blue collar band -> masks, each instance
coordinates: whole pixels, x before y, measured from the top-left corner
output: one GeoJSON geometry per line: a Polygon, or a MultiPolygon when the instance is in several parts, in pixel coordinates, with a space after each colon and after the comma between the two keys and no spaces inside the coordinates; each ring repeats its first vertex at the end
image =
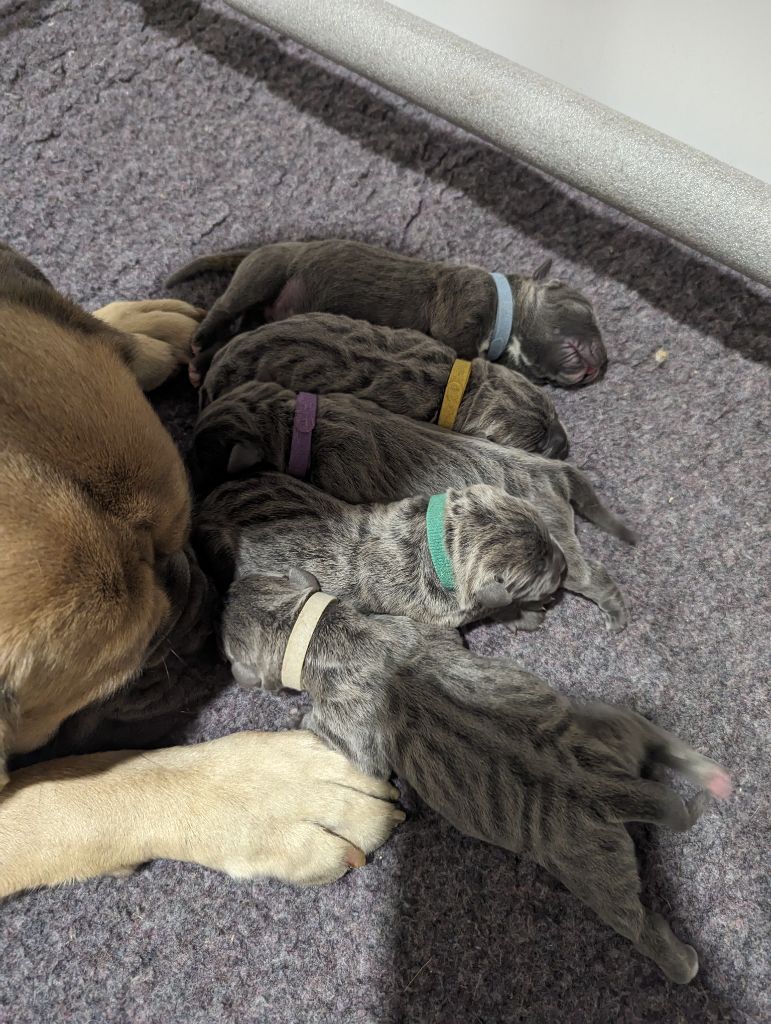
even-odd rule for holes
{"type": "Polygon", "coordinates": [[[490,275],[495,283],[497,294],[497,308],[495,322],[491,333],[489,345],[486,354],[487,360],[496,361],[502,356],[509,343],[513,326],[514,310],[514,299],[511,286],[506,276],[497,272],[490,275]]]}
{"type": "Polygon", "coordinates": [[[429,499],[426,515],[426,528],[429,551],[434,568],[441,584],[447,590],[455,590],[455,579],[451,559],[446,545],[445,534],[445,516],[447,497],[447,492],[440,494],[434,495],[429,499]]]}

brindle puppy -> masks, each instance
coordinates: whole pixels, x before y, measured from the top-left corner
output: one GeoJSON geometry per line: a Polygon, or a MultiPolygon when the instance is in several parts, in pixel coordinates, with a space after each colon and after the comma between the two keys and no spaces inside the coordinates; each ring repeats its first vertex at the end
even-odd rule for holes
{"type": "MultiPolygon", "coordinates": [[[[575,535],[573,509],[617,537],[634,543],[635,534],[603,505],[586,476],[573,466],[391,414],[371,403],[345,395],[320,397],[308,480],[327,493],[352,504],[392,501],[485,483],[534,505],[562,549],[568,565],[565,588],[588,597],[603,609],[609,629],[621,630],[629,620],[621,592],[601,564],[585,559],[575,535]]],[[[195,429],[189,463],[200,492],[209,491],[230,474],[255,467],[286,471],[290,446],[296,395],[272,383],[243,384],[208,406],[200,416],[195,429]]]]}
{"type": "Polygon", "coordinates": [[[455,580],[455,589],[447,589],[440,581],[430,555],[426,532],[427,496],[387,504],[349,505],[289,476],[269,472],[255,480],[227,483],[211,494],[196,516],[193,538],[207,566],[226,586],[234,574],[242,576],[257,572],[279,576],[290,560],[314,574],[328,593],[349,599],[361,610],[410,616],[417,621],[455,627],[489,616],[492,610],[527,604],[539,605],[559,587],[565,571],[565,557],[533,505],[484,484],[448,492],[445,519],[445,541],[455,580]]]}
{"type": "MultiPolygon", "coordinates": [[[[462,832],[526,856],[543,866],[676,983],[688,983],[699,970],[696,950],[677,939],[663,917],[646,909],[640,901],[640,875],[626,821],[651,822],[682,832],[694,824],[711,799],[704,789],[687,802],[661,781],[644,779],[645,768],[673,768],[720,798],[730,795],[730,779],[718,765],[633,712],[605,705],[580,706],[557,693],[537,677],[504,660],[479,657],[459,646],[453,633],[401,617],[364,615],[338,600],[326,608],[311,637],[302,668],[302,685],[313,698],[313,709],[302,722],[365,771],[386,779],[392,771],[406,780],[426,802],[462,832]]],[[[312,576],[294,571],[288,580],[248,575],[234,583],[228,595],[223,624],[223,647],[239,678],[268,689],[279,689],[283,658],[290,632],[304,603],[319,586],[312,576]]]]}
{"type": "MultiPolygon", "coordinates": [[[[216,301],[196,334],[196,343],[201,351],[195,363],[196,374],[203,376],[215,351],[235,333],[235,324],[242,316],[257,323],[312,311],[336,313],[396,328],[415,328],[449,345],[466,359],[487,352],[498,306],[496,288],[489,273],[481,268],[411,258],[358,242],[339,240],[291,242],[198,258],[172,275],[166,285],[173,285],[197,273],[209,270],[236,271],[225,293],[216,301]]],[[[590,300],[561,281],[545,281],[552,262],[547,260],[532,276],[507,274],[514,300],[514,314],[507,347],[500,361],[539,382],[549,381],[565,387],[598,379],[608,358],[590,300]]]]}
{"type": "MultiPolygon", "coordinates": [[[[219,352],[212,363],[201,390],[201,407],[237,386],[251,380],[271,381],[296,391],[311,391],[321,394],[341,392],[372,400],[387,410],[419,420],[436,421],[455,355],[453,350],[417,331],[392,329],[328,314],[308,314],[293,317],[238,336],[219,352]]],[[[568,452],[567,436],[548,395],[521,375],[499,365],[478,358],[473,360],[471,373],[453,429],[553,457],[565,457],[568,452]]]]}

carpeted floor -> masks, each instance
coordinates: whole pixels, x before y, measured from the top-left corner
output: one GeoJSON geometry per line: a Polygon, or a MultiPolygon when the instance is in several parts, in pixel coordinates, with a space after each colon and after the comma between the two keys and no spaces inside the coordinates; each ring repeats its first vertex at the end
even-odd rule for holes
{"type": "MultiPolygon", "coordinates": [[[[567,692],[632,705],[728,766],[737,794],[685,835],[639,831],[646,897],[701,954],[701,973],[691,986],[678,990],[547,875],[501,851],[461,837],[407,797],[412,817],[369,866],[330,888],[301,891],[276,883],[237,884],[206,870],[173,863],[153,863],[128,880],[109,879],[19,897],[0,907],[0,1023],[56,1022],[287,1022],[481,1022],[657,1022],[768,1021],[769,1005],[769,565],[762,524],[768,514],[769,310],[767,294],[514,160],[237,17],[224,4],[146,0],[0,0],[0,233],[87,307],[160,293],[165,275],[192,255],[253,241],[342,235],[379,243],[413,254],[472,261],[494,268],[534,268],[543,257],[596,300],[612,360],[606,380],[593,388],[555,396],[578,463],[588,467],[610,505],[639,527],[643,542],[633,551],[582,525],[584,546],[606,563],[629,596],[633,622],[621,636],[606,636],[598,609],[574,596],[565,597],[540,634],[513,639],[501,629],[477,628],[470,640],[477,649],[514,656],[567,692]]],[[[293,700],[237,692],[206,662],[180,672],[183,731],[193,742],[241,728],[279,728],[289,722],[293,700]]],[[[158,397],[158,408],[182,444],[195,406],[181,381],[158,397]]],[[[223,281],[204,281],[184,294],[210,300],[223,281]]]]}

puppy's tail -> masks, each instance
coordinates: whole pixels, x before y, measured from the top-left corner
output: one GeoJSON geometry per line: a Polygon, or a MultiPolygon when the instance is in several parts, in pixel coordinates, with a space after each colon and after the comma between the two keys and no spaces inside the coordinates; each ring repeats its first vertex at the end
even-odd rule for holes
{"type": "Polygon", "coordinates": [[[196,258],[172,274],[165,282],[165,287],[169,288],[192,277],[205,272],[233,272],[240,264],[253,250],[249,249],[242,249],[212,254],[196,258]]]}
{"type": "Polygon", "coordinates": [[[585,518],[610,534],[632,545],[637,543],[637,535],[623,520],[605,507],[585,474],[574,467],[565,465],[568,476],[571,500],[578,512],[585,518]]]}

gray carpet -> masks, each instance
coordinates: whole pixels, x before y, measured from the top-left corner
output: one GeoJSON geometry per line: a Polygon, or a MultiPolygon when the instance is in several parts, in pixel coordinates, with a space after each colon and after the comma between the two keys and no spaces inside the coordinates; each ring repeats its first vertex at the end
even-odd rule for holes
{"type": "MultiPolygon", "coordinates": [[[[413,254],[473,261],[494,268],[532,268],[550,254],[559,273],[595,298],[612,360],[606,380],[592,389],[555,395],[578,462],[589,469],[609,503],[638,526],[643,542],[633,551],[584,525],[584,546],[607,564],[629,596],[633,623],[621,636],[606,636],[598,609],[574,596],[565,597],[540,634],[514,639],[499,629],[477,628],[470,641],[480,651],[509,654],[571,694],[627,703],[691,741],[732,771],[737,795],[684,835],[639,831],[646,900],[700,951],[702,970],[693,985],[678,990],[543,872],[497,849],[461,837],[405,794],[412,816],[370,865],[330,888],[302,891],[266,881],[240,885],[206,870],[173,863],[153,863],[128,880],[109,879],[16,898],[0,908],[0,1022],[62,1022],[437,1022],[699,1022],[769,1020],[768,740],[769,736],[768,546],[762,547],[768,496],[769,298],[761,290],[424,113],[234,16],[223,4],[149,0],[0,0],[0,187],[3,236],[39,263],[52,280],[92,309],[107,300],[159,294],[165,275],[192,255],[254,241],[340,235],[379,243],[413,254]]],[[[192,742],[242,728],[279,728],[290,720],[294,700],[236,692],[210,663],[180,672],[182,730],[192,742]]],[[[158,408],[182,444],[194,411],[190,393],[181,381],[158,396],[158,408]]],[[[223,284],[212,278],[184,293],[203,302],[223,284]]]]}

